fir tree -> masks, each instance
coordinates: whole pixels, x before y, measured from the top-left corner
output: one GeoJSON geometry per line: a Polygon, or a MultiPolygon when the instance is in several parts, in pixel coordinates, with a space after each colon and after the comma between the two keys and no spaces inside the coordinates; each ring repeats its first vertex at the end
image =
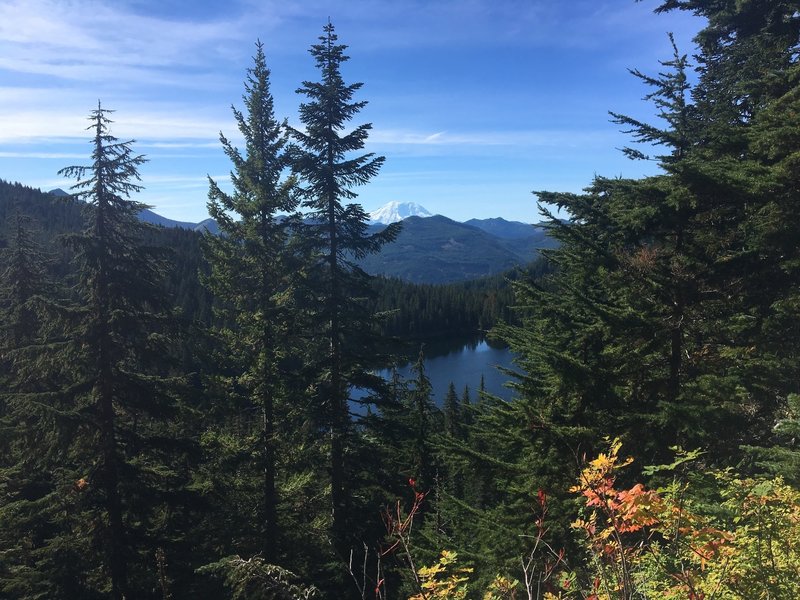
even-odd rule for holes
{"type": "MultiPolygon", "coordinates": [[[[529,377],[519,382],[529,398],[539,398],[538,418],[558,428],[571,439],[572,447],[592,442],[592,436],[615,431],[637,435],[658,424],[672,443],[689,443],[690,436],[701,433],[698,423],[711,416],[724,420],[726,412],[712,411],[711,406],[682,394],[682,384],[688,371],[686,339],[696,337],[702,290],[708,288],[709,258],[703,252],[703,232],[698,223],[706,220],[709,208],[693,201],[693,194],[673,177],[661,176],[637,181],[597,178],[585,195],[540,193],[541,201],[559,205],[571,215],[569,223],[551,219],[552,235],[562,242],[561,248],[547,254],[559,269],[544,285],[519,286],[519,291],[535,316],[521,337],[509,336],[524,348],[529,377]]],[[[628,127],[635,141],[665,147],[668,153],[656,157],[664,169],[681,169],[689,159],[689,151],[697,136],[693,107],[687,101],[687,61],[673,45],[673,59],[662,63],[666,70],[655,78],[634,70],[634,74],[654,89],[647,97],[657,106],[664,128],[613,113],[614,121],[628,127]]],[[[626,155],[635,159],[648,158],[638,149],[626,148],[626,155]]]]}
{"type": "Polygon", "coordinates": [[[419,488],[425,490],[432,489],[435,483],[434,478],[436,471],[432,445],[435,429],[435,408],[432,401],[432,387],[425,371],[424,345],[420,349],[417,360],[412,368],[415,377],[406,402],[408,413],[410,417],[412,434],[411,445],[411,459],[412,475],[416,481],[419,488]]]}
{"type": "Polygon", "coordinates": [[[161,288],[162,252],[140,245],[139,238],[145,227],[136,217],[144,206],[127,198],[139,190],[138,169],[145,159],[132,153],[131,142],[120,142],[109,133],[109,111],[99,106],[91,113],[92,165],[67,167],[60,173],[77,179],[75,195],[86,201],[87,226],[83,233],[69,236],[65,241],[75,251],[80,277],[75,289],[80,305],[60,308],[59,337],[39,346],[36,364],[41,366],[40,387],[11,395],[15,424],[24,431],[24,442],[37,451],[26,459],[29,480],[38,476],[38,483],[15,490],[12,502],[4,506],[0,518],[16,530],[35,524],[30,534],[21,534],[10,556],[18,561],[15,597],[93,597],[102,593],[116,599],[140,597],[152,582],[152,550],[162,544],[170,557],[180,545],[181,515],[186,513],[186,496],[180,493],[188,477],[186,460],[179,461],[175,444],[178,409],[164,358],[169,356],[166,312],[168,307],[161,288]]]}
{"type": "Polygon", "coordinates": [[[370,153],[353,155],[363,148],[372,125],[364,123],[346,132],[347,123],[365,106],[365,101],[352,101],[361,84],[344,84],[340,67],[348,58],[344,53],[346,46],[338,44],[333,25],[329,23],[324,27],[320,42],[309,49],[322,76],[319,82],[305,81],[297,91],[308,99],[300,107],[300,118],[305,130],[290,130],[297,144],[292,148],[293,166],[301,181],[302,206],[308,210],[302,236],[308,245],[312,258],[307,271],[308,296],[314,303],[308,306],[315,327],[314,336],[325,342],[316,365],[315,399],[318,425],[329,435],[329,461],[333,536],[341,553],[345,552],[348,522],[349,475],[345,459],[352,428],[348,405],[351,385],[367,388],[380,384],[368,369],[380,361],[373,319],[364,300],[371,294],[368,276],[355,264],[356,260],[376,251],[397,235],[398,227],[390,226],[379,234],[368,235],[368,216],[359,204],[347,203],[357,197],[353,187],[365,184],[376,175],[384,159],[370,153]]]}
{"type": "Polygon", "coordinates": [[[226,193],[211,179],[208,206],[209,214],[218,222],[222,236],[206,234],[203,247],[212,269],[206,283],[218,298],[221,322],[233,325],[235,329],[223,331],[227,344],[226,354],[238,357],[239,365],[233,367],[246,404],[252,402],[261,413],[258,437],[255,448],[243,450],[242,459],[254,453],[257,457],[257,471],[261,473],[259,520],[260,541],[257,548],[268,563],[274,562],[280,549],[277,482],[278,409],[285,410],[287,393],[292,378],[285,368],[291,350],[288,335],[291,328],[290,295],[290,276],[294,270],[290,256],[288,228],[293,222],[290,214],[297,208],[294,178],[285,176],[289,165],[285,124],[276,120],[263,45],[258,41],[253,66],[248,70],[243,101],[247,111],[232,110],[245,143],[244,152],[240,151],[221,133],[220,139],[226,154],[233,164],[233,194],[226,193]]]}
{"type": "MultiPolygon", "coordinates": [[[[651,462],[670,457],[668,445],[709,448],[705,460],[727,463],[741,452],[737,446],[771,438],[787,445],[782,433],[791,429],[791,411],[781,407],[797,388],[797,354],[778,332],[797,332],[797,249],[786,242],[797,233],[796,203],[788,200],[796,186],[796,136],[788,133],[796,119],[796,53],[798,22],[789,4],[696,2],[665,2],[665,6],[689,8],[709,18],[710,26],[699,35],[698,83],[689,85],[689,61],[676,50],[656,77],[633,72],[648,85],[661,121],[654,125],[614,113],[613,118],[649,148],[626,150],[630,158],[645,159],[654,145],[662,174],[638,180],[597,178],[583,194],[539,193],[540,201],[560,207],[570,219],[550,218],[548,227],[561,246],[545,253],[556,270],[543,280],[521,280],[516,284],[520,326],[500,329],[519,359],[515,401],[479,414],[473,449],[483,440],[484,464],[492,467],[497,487],[483,497],[496,522],[509,522],[514,516],[509,508],[533,492],[514,472],[524,472],[546,491],[565,489],[577,459],[606,435],[622,435],[631,449],[651,462]]],[[[567,512],[565,502],[556,495],[548,500],[551,519],[567,512]]],[[[489,547],[501,547],[503,540],[493,539],[489,531],[474,534],[489,547]]],[[[787,458],[780,468],[789,470],[793,456],[776,450],[773,456],[787,458]]],[[[755,451],[762,464],[767,453],[755,451]]]]}
{"type": "Polygon", "coordinates": [[[799,370],[796,352],[787,341],[800,335],[800,255],[796,241],[800,235],[800,211],[795,197],[798,183],[798,109],[800,105],[800,65],[797,54],[800,27],[796,3],[789,1],[719,5],[704,0],[672,1],[663,2],[658,11],[687,10],[708,20],[708,25],[698,34],[700,83],[695,93],[696,103],[709,131],[701,159],[694,166],[695,179],[702,181],[707,192],[716,191],[720,209],[718,219],[728,225],[724,239],[730,240],[721,272],[728,278],[724,293],[728,318],[717,330],[727,360],[719,362],[740,375],[736,400],[747,411],[747,435],[739,438],[756,457],[758,466],[769,471],[783,471],[790,479],[798,476],[791,470],[791,442],[786,433],[796,413],[799,370]],[[772,454],[776,458],[773,466],[767,457],[772,454]]]}
{"type": "Polygon", "coordinates": [[[104,559],[110,575],[112,597],[119,600],[130,594],[128,587],[128,536],[124,522],[120,477],[121,466],[119,409],[115,404],[125,406],[117,390],[121,379],[134,383],[123,375],[123,365],[128,353],[124,345],[129,334],[137,335],[140,324],[135,322],[133,331],[119,331],[115,311],[123,311],[135,314],[155,293],[153,263],[136,248],[129,226],[136,230],[136,215],[143,206],[127,199],[131,193],[140,191],[138,169],[144,162],[144,157],[133,155],[130,142],[120,142],[108,133],[108,111],[99,106],[90,116],[94,135],[93,164],[89,167],[75,166],[62,169],[59,174],[77,179],[76,195],[87,200],[95,209],[86,234],[70,238],[70,244],[78,250],[82,265],[82,286],[88,302],[87,327],[83,332],[91,343],[87,363],[87,383],[92,386],[88,406],[96,417],[96,442],[100,460],[93,474],[101,495],[100,503],[107,523],[103,533],[104,559]],[[126,294],[143,294],[138,298],[128,298],[126,294]]]}
{"type": "MultiPolygon", "coordinates": [[[[35,239],[30,217],[23,214],[18,205],[11,220],[9,247],[0,254],[0,314],[2,321],[0,332],[0,497],[0,550],[4,558],[0,571],[0,593],[23,597],[47,588],[49,578],[58,578],[54,570],[24,568],[35,554],[27,549],[43,536],[53,535],[56,528],[48,523],[53,515],[28,499],[35,499],[52,484],[38,459],[41,453],[30,450],[50,441],[40,432],[32,432],[28,405],[19,397],[42,389],[43,371],[37,360],[45,326],[42,316],[41,304],[49,286],[44,267],[48,262],[46,256],[35,239]]],[[[74,563],[62,555],[67,566],[74,563]]]]}
{"type": "MultiPolygon", "coordinates": [[[[658,106],[663,128],[614,114],[615,122],[628,126],[637,141],[664,146],[669,152],[656,157],[665,174],[635,181],[598,177],[584,195],[539,193],[541,201],[559,206],[571,215],[570,221],[551,220],[550,227],[562,247],[547,254],[559,269],[544,285],[530,284],[517,286],[531,317],[524,328],[505,329],[527,372],[518,385],[542,424],[571,439],[573,448],[592,443],[601,434],[626,435],[638,453],[657,459],[668,458],[668,445],[710,445],[715,456],[729,456],[739,444],[765,436],[775,405],[775,390],[769,390],[767,363],[780,370],[781,361],[769,357],[779,349],[762,343],[768,304],[759,298],[770,285],[755,286],[741,274],[757,271],[750,227],[764,198],[752,187],[758,167],[741,156],[742,148],[736,140],[748,126],[746,119],[728,122],[724,141],[719,114],[708,112],[705,101],[723,87],[716,81],[718,57],[703,53],[700,82],[692,89],[687,83],[687,60],[674,49],[673,59],[662,64],[668,69],[654,78],[633,72],[654,89],[648,98],[658,106]],[[656,439],[646,433],[654,426],[663,433],[656,439]]],[[[630,149],[626,154],[637,159],[646,158],[644,152],[630,149]]],[[[785,376],[772,371],[779,382],[785,376]]]]}
{"type": "Polygon", "coordinates": [[[448,391],[445,397],[442,410],[444,419],[444,425],[446,434],[457,438],[461,436],[462,419],[460,402],[456,392],[454,383],[451,381],[448,388],[448,391]]]}

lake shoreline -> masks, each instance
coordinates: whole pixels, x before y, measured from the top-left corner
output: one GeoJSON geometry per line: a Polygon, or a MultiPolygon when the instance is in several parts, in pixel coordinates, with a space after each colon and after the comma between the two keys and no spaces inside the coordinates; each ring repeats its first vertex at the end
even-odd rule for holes
{"type": "MultiPolygon", "coordinates": [[[[504,384],[510,380],[509,376],[501,372],[498,368],[513,368],[513,355],[508,346],[489,341],[484,335],[474,335],[461,338],[452,337],[436,340],[422,340],[425,372],[432,386],[432,396],[435,403],[440,407],[452,381],[460,398],[464,393],[464,389],[468,388],[472,401],[477,400],[477,394],[483,379],[486,392],[507,400],[511,400],[511,391],[504,384]]],[[[395,364],[379,371],[389,381],[395,371],[407,382],[413,381],[415,374],[412,370],[417,361],[420,347],[408,347],[406,354],[398,354],[395,364]]]]}

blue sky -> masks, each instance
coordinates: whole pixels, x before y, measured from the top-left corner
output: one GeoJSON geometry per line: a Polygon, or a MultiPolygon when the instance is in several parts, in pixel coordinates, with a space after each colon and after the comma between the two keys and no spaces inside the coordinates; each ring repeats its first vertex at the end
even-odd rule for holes
{"type": "Polygon", "coordinates": [[[141,171],[145,191],[136,197],[171,219],[198,221],[206,217],[207,174],[226,186],[230,168],[217,139],[220,131],[234,141],[240,140],[231,115],[231,104],[241,107],[242,83],[258,38],[264,43],[278,115],[296,125],[300,96],[294,92],[303,80],[319,79],[309,50],[330,17],[351,58],[342,68],[346,82],[364,82],[358,98],[370,102],[353,123],[371,122],[374,128],[366,149],[387,157],[380,175],[357,192],[367,211],[393,200],[418,202],[429,210],[459,220],[494,217],[531,222],[539,221],[533,190],[579,192],[596,175],[633,177],[656,172],[655,164],[627,160],[618,149],[629,141],[608,118],[609,109],[649,120],[654,109],[641,100],[648,90],[626,70],[633,67],[652,74],[671,53],[666,32],[673,32],[681,51],[692,54],[692,37],[703,23],[683,13],[654,15],[655,0],[334,0],[227,0],[0,0],[0,178],[47,190],[70,185],[55,173],[66,165],[87,163],[90,150],[86,118],[98,100],[115,111],[112,133],[123,139],[137,139],[134,149],[150,159],[141,171]]]}

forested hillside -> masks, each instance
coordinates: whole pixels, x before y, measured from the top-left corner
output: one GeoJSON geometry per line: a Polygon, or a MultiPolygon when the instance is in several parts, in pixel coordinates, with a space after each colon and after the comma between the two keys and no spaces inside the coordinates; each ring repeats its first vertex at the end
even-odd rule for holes
{"type": "MultiPolygon", "coordinates": [[[[513,321],[515,317],[512,312],[513,297],[511,282],[526,274],[538,278],[547,267],[545,261],[537,261],[524,268],[520,267],[491,277],[440,285],[411,283],[399,279],[376,277],[371,280],[375,295],[369,300],[369,310],[384,314],[377,324],[383,335],[419,341],[427,338],[487,331],[500,320],[513,321]]],[[[79,232],[83,226],[84,211],[91,209],[73,198],[45,193],[18,183],[0,181],[0,247],[8,247],[13,236],[13,224],[18,213],[28,217],[32,234],[50,257],[47,267],[54,279],[60,280],[75,274],[75,266],[70,263],[71,255],[61,243],[62,236],[79,232]]],[[[200,280],[208,268],[201,251],[202,234],[198,231],[174,227],[146,228],[143,239],[168,250],[165,289],[185,319],[209,325],[215,320],[212,312],[213,294],[201,285],[200,280]]]]}
{"type": "Polygon", "coordinates": [[[507,222],[505,228],[495,220],[488,220],[459,223],[440,215],[422,218],[414,216],[402,220],[403,226],[395,241],[387,244],[377,253],[363,258],[358,264],[368,272],[420,284],[435,284],[467,281],[495,275],[530,263],[541,249],[554,247],[555,243],[541,227],[507,222]]]}
{"type": "Polygon", "coordinates": [[[366,90],[341,76],[346,54],[330,22],[310,51],[319,79],[300,83],[300,129],[275,116],[268,65],[260,42],[245,77],[242,107],[232,109],[239,132],[222,132],[219,142],[233,170],[230,190],[209,180],[208,210],[224,235],[152,227],[138,219],[141,157],[134,142],[115,139],[104,105],[89,112],[91,155],[61,172],[76,181],[72,197],[55,198],[16,184],[0,183],[2,258],[0,300],[0,596],[5,598],[458,599],[786,599],[800,597],[800,247],[800,137],[800,18],[795,2],[727,2],[664,0],[657,11],[687,10],[706,19],[692,59],[678,48],[659,65],[643,65],[632,73],[649,86],[658,118],[652,123],[612,112],[613,119],[632,136],[631,159],[657,161],[660,174],[639,179],[596,177],[581,194],[537,190],[541,205],[561,208],[544,226],[559,246],[544,251],[546,259],[497,279],[439,287],[370,278],[359,263],[399,238],[399,226],[373,232],[355,194],[378,173],[385,159],[363,150],[372,126],[358,121],[366,90]],[[422,353],[410,381],[374,375],[390,363],[394,336],[433,335],[489,326],[518,356],[511,401],[450,391],[441,410],[433,405],[422,353]]]}

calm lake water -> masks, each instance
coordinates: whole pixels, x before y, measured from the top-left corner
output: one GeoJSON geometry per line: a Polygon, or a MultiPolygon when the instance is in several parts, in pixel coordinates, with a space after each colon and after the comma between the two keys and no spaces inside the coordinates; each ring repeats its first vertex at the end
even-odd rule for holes
{"type": "MultiPolygon", "coordinates": [[[[508,376],[498,370],[497,366],[512,368],[513,355],[508,348],[492,344],[481,338],[426,342],[424,348],[426,374],[431,381],[435,403],[441,406],[452,380],[460,398],[466,385],[469,387],[471,400],[475,403],[483,375],[486,391],[509,401],[513,392],[503,385],[509,380],[508,376]]],[[[411,369],[418,355],[419,346],[415,351],[409,355],[409,361],[398,366],[398,371],[405,380],[412,380],[415,376],[411,369]]],[[[380,373],[387,379],[391,379],[391,370],[387,369],[380,373]]]]}

